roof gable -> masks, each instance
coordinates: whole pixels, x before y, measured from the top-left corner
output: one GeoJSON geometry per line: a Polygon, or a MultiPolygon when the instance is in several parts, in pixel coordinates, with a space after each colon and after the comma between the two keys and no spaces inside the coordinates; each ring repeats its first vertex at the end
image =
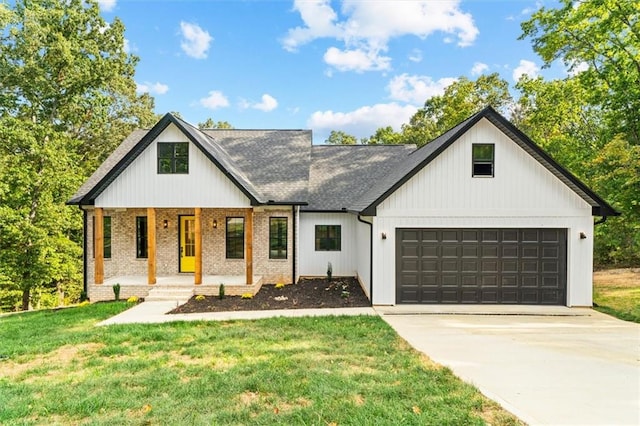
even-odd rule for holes
{"type": "Polygon", "coordinates": [[[609,216],[620,215],[612,207],[569,172],[557,163],[528,137],[505,118],[489,106],[460,123],[426,145],[415,151],[401,164],[386,177],[382,179],[357,201],[353,203],[350,209],[366,215],[375,215],[377,206],[391,194],[427,165],[483,118],[485,118],[494,125],[510,139],[517,144],[583,199],[592,207],[592,215],[609,216]]]}
{"type": "Polygon", "coordinates": [[[250,181],[237,169],[225,151],[201,131],[171,114],[167,113],[154,127],[147,131],[136,130],[114,151],[78,191],[68,203],[80,205],[92,205],[97,197],[146,149],[169,125],[173,124],[210,160],[247,196],[253,205],[264,203],[263,197],[250,181]]]}

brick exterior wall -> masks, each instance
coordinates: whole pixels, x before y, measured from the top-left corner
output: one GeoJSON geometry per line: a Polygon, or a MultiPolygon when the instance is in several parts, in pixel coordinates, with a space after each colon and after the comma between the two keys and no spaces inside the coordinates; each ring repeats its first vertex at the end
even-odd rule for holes
{"type": "MultiPolygon", "coordinates": [[[[292,210],[286,206],[281,208],[259,208],[253,211],[253,275],[262,277],[261,283],[273,283],[277,282],[292,283],[293,251],[293,229],[292,210]],[[287,217],[287,259],[269,259],[269,217],[287,217]]],[[[123,276],[147,276],[147,259],[136,259],[136,216],[147,216],[147,209],[112,209],[104,208],[104,216],[111,216],[111,258],[104,260],[104,281],[123,276]]],[[[202,275],[233,275],[244,276],[246,267],[244,259],[226,259],[226,217],[245,217],[245,232],[247,211],[243,209],[202,209],[202,275]],[[217,223],[217,228],[213,227],[214,219],[217,223]]],[[[194,210],[189,208],[171,209],[156,208],[156,276],[172,276],[179,275],[179,215],[194,215],[194,210]],[[169,223],[166,229],[162,226],[165,220],[169,223]]],[[[87,225],[88,246],[87,251],[87,275],[88,297],[93,301],[114,299],[112,285],[98,285],[94,283],[93,211],[89,209],[87,225]]],[[[149,286],[129,285],[121,285],[121,299],[133,296],[146,297],[149,286]]],[[[201,286],[199,294],[217,295],[217,286],[201,286]]]]}

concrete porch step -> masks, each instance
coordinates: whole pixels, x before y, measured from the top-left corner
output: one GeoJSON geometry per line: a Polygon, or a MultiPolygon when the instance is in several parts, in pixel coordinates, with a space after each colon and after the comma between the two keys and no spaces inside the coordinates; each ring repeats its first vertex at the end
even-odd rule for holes
{"type": "Polygon", "coordinates": [[[169,286],[156,286],[151,289],[144,301],[186,301],[190,299],[194,294],[194,288],[190,287],[186,288],[183,286],[177,286],[173,287],[169,286]]]}

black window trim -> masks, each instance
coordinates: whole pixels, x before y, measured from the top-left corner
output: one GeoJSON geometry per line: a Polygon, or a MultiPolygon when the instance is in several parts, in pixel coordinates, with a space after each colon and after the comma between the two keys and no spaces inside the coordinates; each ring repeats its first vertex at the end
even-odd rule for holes
{"type": "Polygon", "coordinates": [[[490,178],[495,177],[495,144],[491,143],[472,143],[472,177],[486,178],[490,178]],[[490,160],[484,159],[476,159],[474,153],[474,148],[483,146],[488,146],[492,147],[490,160]],[[490,165],[490,173],[476,173],[476,165],[483,166],[490,165]]]}
{"type": "MultiPolygon", "coordinates": [[[[111,216],[103,216],[103,259],[110,259],[112,254],[112,225],[111,216]]],[[[92,234],[93,248],[93,257],[95,260],[95,215],[93,218],[92,234]]]]}
{"type": "Polygon", "coordinates": [[[148,216],[136,216],[136,259],[148,259],[148,216]],[[140,229],[142,228],[142,223],[144,223],[144,230],[140,229]]]}
{"type": "Polygon", "coordinates": [[[315,230],[314,237],[315,251],[332,251],[341,252],[341,224],[315,224],[315,230]],[[330,229],[334,229],[333,236],[329,236],[331,235],[330,229]],[[334,240],[334,244],[330,242],[334,240]],[[318,235],[322,233],[325,235],[318,235]],[[334,249],[330,247],[335,246],[334,249]]]}
{"type": "Polygon", "coordinates": [[[269,218],[269,259],[280,260],[286,260],[288,257],[288,218],[280,216],[273,216],[269,218]],[[272,243],[272,239],[274,236],[272,233],[272,224],[274,220],[280,221],[284,220],[284,241],[282,241],[282,234],[275,237],[280,240],[280,248],[277,252],[284,253],[277,256],[273,255],[272,243]]]}
{"type": "Polygon", "coordinates": [[[156,152],[157,162],[157,174],[189,174],[189,142],[157,142],[156,152]],[[161,146],[167,146],[171,145],[172,147],[171,153],[172,151],[171,157],[161,157],[160,154],[161,146]],[[176,154],[176,147],[180,145],[184,145],[187,147],[186,152],[186,157],[178,156],[176,154]],[[176,163],[180,159],[186,159],[186,171],[177,171],[176,163]],[[172,162],[171,163],[170,171],[163,171],[161,168],[161,160],[164,160],[168,159],[172,162]]]}
{"type": "Polygon", "coordinates": [[[245,246],[244,242],[245,236],[245,217],[241,216],[228,216],[225,220],[225,255],[226,259],[244,259],[245,255],[244,254],[245,246]],[[241,237],[235,236],[230,237],[229,230],[229,222],[234,219],[242,219],[242,232],[241,237]],[[241,250],[240,251],[239,258],[237,254],[233,256],[229,257],[230,251],[230,240],[236,241],[240,241],[241,250]]]}

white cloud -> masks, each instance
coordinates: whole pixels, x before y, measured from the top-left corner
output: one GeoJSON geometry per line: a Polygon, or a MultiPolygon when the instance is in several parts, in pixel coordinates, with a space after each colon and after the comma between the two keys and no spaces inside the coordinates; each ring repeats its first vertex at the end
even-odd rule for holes
{"type": "Polygon", "coordinates": [[[209,91],[208,97],[200,99],[199,103],[206,108],[214,110],[220,108],[229,106],[229,102],[228,100],[221,91],[209,91]]]}
{"type": "Polygon", "coordinates": [[[136,83],[136,93],[146,93],[160,95],[167,93],[169,89],[169,86],[158,82],[154,83],[145,82],[143,83],[136,83]]]}
{"type": "Polygon", "coordinates": [[[379,55],[379,52],[370,50],[366,51],[358,49],[352,50],[341,50],[335,47],[330,47],[326,52],[324,56],[325,62],[340,71],[353,71],[360,72],[374,70],[386,70],[390,68],[390,62],[391,58],[379,55]]]}
{"type": "Polygon", "coordinates": [[[180,24],[182,39],[181,46],[182,50],[189,56],[198,59],[203,59],[207,57],[207,52],[213,39],[209,33],[196,24],[181,22],[180,24]]]}
{"type": "Polygon", "coordinates": [[[422,59],[423,59],[421,50],[417,49],[413,49],[411,53],[409,54],[408,58],[410,61],[418,63],[422,61],[422,59]]]}
{"type": "Polygon", "coordinates": [[[489,67],[487,64],[480,62],[475,62],[471,70],[471,75],[475,76],[480,75],[489,69],[489,67]]]}
{"type": "Polygon", "coordinates": [[[277,108],[278,104],[277,100],[269,94],[263,94],[261,98],[261,102],[251,103],[245,100],[240,100],[240,108],[246,109],[251,108],[267,112],[271,111],[277,108]]]}
{"type": "Polygon", "coordinates": [[[319,136],[328,135],[331,130],[341,130],[360,138],[367,137],[371,135],[380,127],[392,126],[396,131],[399,131],[403,123],[407,123],[417,110],[417,107],[409,105],[400,105],[394,102],[386,104],[378,104],[371,106],[365,106],[351,112],[318,111],[314,112],[307,121],[307,125],[319,136]]]}
{"type": "Polygon", "coordinates": [[[97,1],[101,10],[107,12],[111,11],[115,8],[117,1],[118,0],[99,0],[97,1]]]}
{"type": "Polygon", "coordinates": [[[386,51],[390,39],[410,35],[425,38],[437,32],[441,32],[462,47],[472,45],[479,32],[471,15],[459,9],[460,0],[440,1],[418,0],[401,2],[386,0],[372,2],[357,0],[343,0],[341,10],[342,20],[331,6],[330,0],[295,0],[293,9],[299,13],[305,25],[290,29],[282,42],[284,48],[290,51],[295,51],[301,46],[319,38],[332,38],[344,42],[344,49],[325,52],[325,60],[335,58],[336,52],[364,52],[375,66],[369,68],[355,67],[344,67],[340,70],[388,69],[390,58],[378,58],[378,53],[386,51]],[[382,60],[384,67],[379,66],[382,60]]]}
{"type": "Polygon", "coordinates": [[[586,62],[578,62],[568,66],[566,71],[568,75],[572,77],[577,75],[589,69],[589,64],[586,62]]]}
{"type": "Polygon", "coordinates": [[[457,80],[454,78],[442,78],[436,81],[432,80],[432,78],[427,76],[409,75],[405,73],[395,77],[388,84],[387,89],[390,93],[390,97],[395,100],[411,103],[415,105],[423,105],[426,100],[437,95],[442,95],[447,87],[457,80]]]}
{"type": "Polygon", "coordinates": [[[534,79],[539,74],[540,69],[534,62],[522,59],[519,63],[519,66],[514,69],[512,75],[513,81],[518,81],[524,74],[534,79]]]}

